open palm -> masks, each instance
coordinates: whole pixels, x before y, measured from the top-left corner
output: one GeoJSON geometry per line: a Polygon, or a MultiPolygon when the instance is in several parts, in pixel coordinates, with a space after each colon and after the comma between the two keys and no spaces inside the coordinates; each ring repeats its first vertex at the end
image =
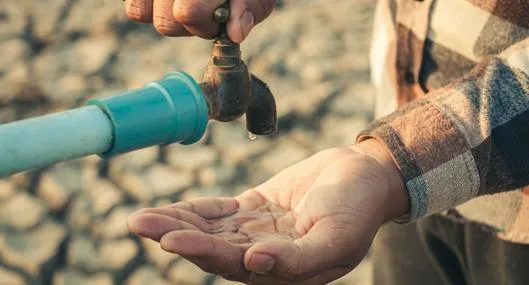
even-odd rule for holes
{"type": "Polygon", "coordinates": [[[392,214],[387,208],[389,186],[387,174],[376,160],[350,149],[334,149],[321,152],[284,170],[265,183],[234,198],[202,198],[158,208],[142,209],[129,217],[129,229],[136,234],[159,241],[164,250],[181,255],[205,271],[221,275],[228,279],[254,284],[324,284],[340,277],[354,268],[365,255],[378,228],[392,214]]]}

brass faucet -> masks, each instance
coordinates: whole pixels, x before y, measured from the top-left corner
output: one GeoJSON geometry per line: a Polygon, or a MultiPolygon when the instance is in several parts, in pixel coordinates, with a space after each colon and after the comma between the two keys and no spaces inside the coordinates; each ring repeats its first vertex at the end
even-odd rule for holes
{"type": "Polygon", "coordinates": [[[256,135],[266,135],[274,133],[277,129],[277,114],[275,100],[267,84],[249,72],[248,68],[241,58],[240,45],[232,41],[227,35],[226,24],[229,17],[228,3],[221,7],[216,9],[213,17],[220,26],[218,35],[214,40],[210,59],[203,77],[203,81],[200,85],[205,95],[208,106],[209,118],[223,122],[232,121],[237,119],[246,113],[246,127],[249,132],[256,135]]]}

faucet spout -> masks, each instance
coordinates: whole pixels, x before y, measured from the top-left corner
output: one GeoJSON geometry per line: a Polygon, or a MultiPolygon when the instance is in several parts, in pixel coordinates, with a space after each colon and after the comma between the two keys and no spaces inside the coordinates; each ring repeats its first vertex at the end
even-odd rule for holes
{"type": "Polygon", "coordinates": [[[248,108],[246,114],[246,126],[248,131],[256,135],[266,135],[271,134],[277,131],[277,113],[275,100],[267,84],[254,75],[251,75],[252,87],[248,108]]]}

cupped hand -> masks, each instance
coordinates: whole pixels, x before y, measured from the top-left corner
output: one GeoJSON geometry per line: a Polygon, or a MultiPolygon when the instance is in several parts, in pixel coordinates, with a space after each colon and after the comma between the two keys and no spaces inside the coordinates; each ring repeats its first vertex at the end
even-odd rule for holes
{"type": "MultiPolygon", "coordinates": [[[[204,38],[212,38],[218,34],[219,28],[219,24],[214,21],[213,14],[215,9],[223,5],[228,0],[126,0],[126,11],[129,18],[139,22],[152,23],[158,32],[167,36],[190,36],[194,35],[204,38]]],[[[230,15],[227,25],[228,36],[235,42],[240,43],[245,39],[254,26],[262,21],[269,16],[273,9],[275,4],[275,0],[230,0],[230,15]]]]}
{"type": "Polygon", "coordinates": [[[286,169],[265,183],[234,198],[201,198],[186,202],[180,202],[165,207],[144,209],[130,215],[128,224],[130,230],[138,235],[158,241],[164,250],[180,255],[199,266],[202,270],[220,275],[228,279],[253,284],[324,284],[344,275],[355,267],[364,257],[378,228],[384,222],[407,212],[408,200],[398,171],[389,155],[382,146],[371,139],[352,148],[325,150],[286,169]]]}

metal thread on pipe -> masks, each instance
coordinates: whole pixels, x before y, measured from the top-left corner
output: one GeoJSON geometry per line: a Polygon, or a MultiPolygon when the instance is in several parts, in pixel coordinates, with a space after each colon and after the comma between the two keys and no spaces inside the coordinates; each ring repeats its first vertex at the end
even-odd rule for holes
{"type": "Polygon", "coordinates": [[[14,173],[26,170],[41,168],[58,162],[106,152],[112,145],[113,128],[109,119],[103,111],[97,106],[87,106],[81,108],[68,111],[20,121],[7,124],[0,126],[0,177],[4,177],[14,173]]]}

